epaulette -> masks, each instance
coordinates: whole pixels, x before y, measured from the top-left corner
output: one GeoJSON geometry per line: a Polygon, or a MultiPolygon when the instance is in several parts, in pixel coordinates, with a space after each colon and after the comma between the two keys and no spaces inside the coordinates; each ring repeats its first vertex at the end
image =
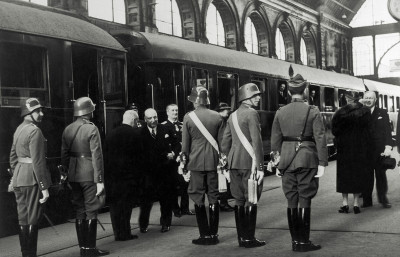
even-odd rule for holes
{"type": "Polygon", "coordinates": [[[167,121],[165,121],[160,124],[164,125],[167,124],[167,121]]]}

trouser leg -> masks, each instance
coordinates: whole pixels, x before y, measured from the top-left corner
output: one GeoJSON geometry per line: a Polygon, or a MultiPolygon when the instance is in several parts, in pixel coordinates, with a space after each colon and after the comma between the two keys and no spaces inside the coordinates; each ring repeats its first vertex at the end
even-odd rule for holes
{"type": "Polygon", "coordinates": [[[139,222],[139,226],[141,230],[147,230],[147,228],[149,224],[149,220],[150,214],[153,204],[152,202],[147,202],[149,203],[141,203],[140,205],[139,222]]]}
{"type": "Polygon", "coordinates": [[[388,187],[386,172],[386,170],[381,168],[382,167],[379,167],[375,169],[376,179],[376,186],[377,194],[379,202],[380,203],[384,204],[388,203],[387,195],[388,187]]]}

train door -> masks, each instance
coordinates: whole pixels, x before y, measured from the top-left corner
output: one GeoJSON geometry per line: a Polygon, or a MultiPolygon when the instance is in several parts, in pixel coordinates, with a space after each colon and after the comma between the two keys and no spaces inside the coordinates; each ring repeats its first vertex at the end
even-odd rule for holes
{"type": "MultiPolygon", "coordinates": [[[[207,88],[210,92],[210,101],[213,102],[213,100],[211,96],[213,91],[214,86],[213,85],[213,81],[211,77],[210,79],[209,71],[206,69],[199,68],[195,67],[192,67],[190,71],[190,81],[187,85],[186,90],[186,95],[190,95],[192,88],[196,86],[201,85],[207,88]]],[[[188,101],[186,101],[185,110],[189,111],[193,110],[193,105],[188,101]]],[[[183,98],[186,99],[186,97],[183,98]]]]}
{"type": "Polygon", "coordinates": [[[239,77],[238,74],[231,73],[225,72],[217,72],[217,86],[216,90],[210,89],[210,95],[211,99],[210,100],[211,103],[209,108],[213,109],[221,102],[227,103],[232,109],[232,110],[236,109],[237,105],[236,106],[237,97],[238,81],[239,77]]]}

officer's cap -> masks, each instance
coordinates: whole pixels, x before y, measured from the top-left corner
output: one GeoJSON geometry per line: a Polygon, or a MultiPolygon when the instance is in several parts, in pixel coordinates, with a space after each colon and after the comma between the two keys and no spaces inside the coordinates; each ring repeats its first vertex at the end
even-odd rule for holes
{"type": "Polygon", "coordinates": [[[308,85],[307,80],[306,80],[299,74],[297,74],[289,80],[289,86],[288,88],[291,94],[302,94],[307,86],[308,85]]]}

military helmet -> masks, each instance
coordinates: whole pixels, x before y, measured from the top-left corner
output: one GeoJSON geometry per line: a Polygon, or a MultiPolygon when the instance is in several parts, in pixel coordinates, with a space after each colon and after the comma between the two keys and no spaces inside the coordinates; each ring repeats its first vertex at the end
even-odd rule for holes
{"type": "Polygon", "coordinates": [[[24,101],[23,102],[21,106],[21,117],[23,117],[27,115],[32,113],[34,111],[39,108],[43,108],[43,106],[42,106],[37,98],[29,98],[24,101]]]}
{"type": "Polygon", "coordinates": [[[82,116],[91,113],[95,110],[95,105],[89,97],[81,97],[74,102],[74,116],[82,116]]]}
{"type": "Polygon", "coordinates": [[[253,83],[247,83],[239,88],[238,93],[238,101],[241,102],[247,99],[249,99],[257,95],[261,94],[261,93],[257,85],[253,83]]]}
{"type": "Polygon", "coordinates": [[[188,96],[188,100],[193,103],[204,105],[206,105],[210,104],[210,103],[208,95],[208,91],[204,86],[200,85],[197,86],[192,88],[191,94],[192,95],[188,96]]]}

